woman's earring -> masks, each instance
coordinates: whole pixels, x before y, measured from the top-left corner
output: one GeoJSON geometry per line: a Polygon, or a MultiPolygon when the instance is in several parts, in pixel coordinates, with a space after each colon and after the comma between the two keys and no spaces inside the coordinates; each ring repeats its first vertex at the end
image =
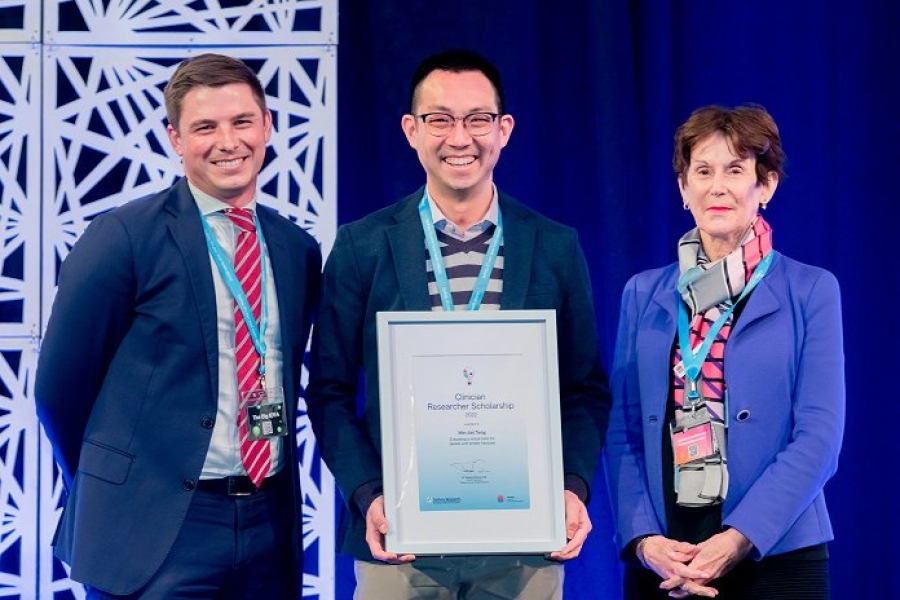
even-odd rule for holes
{"type": "Polygon", "coordinates": [[[687,201],[684,201],[683,204],[683,208],[685,211],[689,211],[690,209],[689,205],[687,201]]]}

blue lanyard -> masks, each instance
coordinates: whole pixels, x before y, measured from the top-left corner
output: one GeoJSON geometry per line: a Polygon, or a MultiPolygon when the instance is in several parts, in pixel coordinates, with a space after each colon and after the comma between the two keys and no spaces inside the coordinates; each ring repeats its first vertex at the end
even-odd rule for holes
{"type": "MultiPolygon", "coordinates": [[[[758,264],[738,299],[730,304],[709,329],[701,345],[693,350],[690,345],[689,321],[685,302],[681,299],[678,303],[678,332],[684,370],[686,389],[690,387],[686,396],[690,403],[696,403],[699,399],[699,393],[697,389],[697,381],[701,373],[702,366],[719,332],[733,312],[736,305],[748,295],[758,284],[766,274],[776,252],[772,250],[758,264]]],[[[678,287],[682,289],[683,280],[692,271],[688,271],[680,277],[678,287]]]]}
{"type": "MultiPolygon", "coordinates": [[[[418,207],[426,242],[433,270],[443,309],[447,311],[455,310],[449,283],[434,225],[428,200],[427,188],[418,207]]],[[[473,311],[479,309],[496,261],[502,241],[503,233],[502,216],[498,205],[497,225],[482,264],[468,303],[468,309],[473,311]]]]}
{"type": "Polygon", "coordinates": [[[267,249],[257,215],[254,210],[253,214],[261,253],[261,314],[259,328],[251,307],[234,269],[233,264],[225,255],[224,251],[206,220],[205,216],[201,212],[201,221],[209,252],[219,271],[225,284],[237,303],[242,313],[255,349],[260,357],[259,375],[265,376],[265,360],[266,348],[265,335],[268,324],[267,289],[267,249]]]}

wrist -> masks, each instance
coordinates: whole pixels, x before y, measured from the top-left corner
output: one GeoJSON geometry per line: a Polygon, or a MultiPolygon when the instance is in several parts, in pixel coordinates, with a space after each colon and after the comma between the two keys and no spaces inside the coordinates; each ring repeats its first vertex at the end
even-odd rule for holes
{"type": "Polygon", "coordinates": [[[644,551],[647,543],[652,536],[653,535],[648,535],[643,537],[638,540],[635,546],[635,555],[638,560],[642,566],[648,569],[650,568],[645,559],[644,551]]]}
{"type": "Polygon", "coordinates": [[[733,542],[741,553],[745,555],[753,549],[753,544],[745,535],[736,528],[730,527],[725,530],[724,532],[733,542]]]}

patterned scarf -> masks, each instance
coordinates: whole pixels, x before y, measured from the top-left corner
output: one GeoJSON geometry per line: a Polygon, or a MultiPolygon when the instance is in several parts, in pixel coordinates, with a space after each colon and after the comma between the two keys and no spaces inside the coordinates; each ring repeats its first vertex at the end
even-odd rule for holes
{"type": "MultiPolygon", "coordinates": [[[[702,342],[711,326],[727,308],[729,303],[740,295],[757,265],[772,250],[772,229],[762,216],[758,215],[739,246],[727,256],[711,263],[702,250],[698,229],[694,228],[683,236],[679,242],[679,263],[682,276],[679,285],[679,292],[693,316],[690,329],[691,346],[695,347],[702,342]]],[[[724,398],[725,390],[724,367],[724,348],[732,327],[733,313],[717,335],[701,369],[702,390],[712,417],[720,421],[724,420],[724,398]]],[[[675,405],[679,409],[683,406],[684,378],[673,374],[675,405]]],[[[681,350],[677,345],[673,354],[673,367],[681,361],[681,350]]]]}

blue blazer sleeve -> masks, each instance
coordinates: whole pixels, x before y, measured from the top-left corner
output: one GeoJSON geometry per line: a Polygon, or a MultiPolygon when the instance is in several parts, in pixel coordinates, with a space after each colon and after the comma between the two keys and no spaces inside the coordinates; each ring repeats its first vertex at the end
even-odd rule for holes
{"type": "Polygon", "coordinates": [[[664,529],[654,510],[650,495],[643,437],[645,428],[638,373],[637,340],[640,306],[637,275],[625,286],[622,296],[611,381],[613,401],[605,455],[605,467],[613,514],[616,525],[616,542],[620,553],[629,542],[638,536],[663,533],[664,529]]]}
{"type": "Polygon", "coordinates": [[[340,227],[323,273],[319,316],[313,335],[309,386],[307,390],[308,412],[322,456],[332,472],[343,497],[352,511],[351,499],[355,490],[365,483],[382,478],[380,451],[370,433],[370,427],[357,411],[357,399],[363,359],[367,309],[372,273],[362,273],[356,256],[357,250],[350,227],[340,227]]]}
{"type": "MultiPolygon", "coordinates": [[[[560,236],[539,244],[536,250],[535,280],[538,281],[542,273],[557,273],[561,298],[546,307],[556,306],[561,428],[563,439],[563,466],[567,477],[575,475],[585,482],[586,502],[590,499],[592,484],[606,438],[612,401],[607,378],[600,361],[591,283],[586,260],[575,233],[567,237],[560,236]],[[551,244],[560,253],[557,264],[544,265],[543,260],[553,254],[551,244]],[[565,238],[567,245],[559,243],[565,238]]],[[[526,298],[525,308],[544,307],[536,296],[526,298]]]]}
{"type": "Polygon", "coordinates": [[[86,426],[112,356],[118,347],[131,319],[135,285],[132,250],[124,227],[114,214],[106,214],[95,218],[64,261],[59,274],[58,289],[46,336],[40,352],[35,387],[36,404],[39,417],[53,448],[67,487],[71,485],[77,466],[86,426]]]}

